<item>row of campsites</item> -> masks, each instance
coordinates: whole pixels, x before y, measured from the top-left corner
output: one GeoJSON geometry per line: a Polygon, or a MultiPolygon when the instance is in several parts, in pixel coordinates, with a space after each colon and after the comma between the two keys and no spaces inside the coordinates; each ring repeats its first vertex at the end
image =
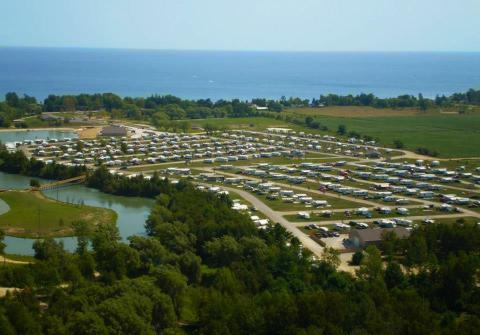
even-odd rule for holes
{"type": "Polygon", "coordinates": [[[473,168],[473,172],[466,172],[464,166],[458,166],[454,171],[444,167],[440,167],[440,161],[433,160],[426,165],[423,160],[418,160],[414,163],[392,162],[375,162],[373,166],[358,164],[353,164],[357,169],[356,173],[359,177],[369,179],[367,178],[373,177],[377,179],[382,179],[388,182],[394,182],[399,178],[410,177],[418,180],[433,181],[444,183],[458,183],[464,180],[469,180],[480,184],[480,167],[473,168]],[[362,171],[362,170],[371,170],[374,172],[362,171]]]}
{"type": "MultiPolygon", "coordinates": [[[[347,163],[340,161],[323,164],[303,163],[292,165],[276,165],[265,163],[258,164],[253,167],[242,167],[230,165],[221,165],[218,169],[216,174],[203,173],[201,177],[208,181],[221,182],[228,184],[235,184],[242,183],[246,185],[251,185],[267,179],[280,183],[303,184],[310,181],[315,183],[315,187],[321,190],[333,192],[337,194],[398,205],[415,204],[417,200],[437,200],[445,203],[444,211],[455,211],[454,205],[480,207],[480,200],[459,195],[452,193],[442,185],[432,183],[421,180],[405,179],[400,178],[393,180],[364,184],[348,177],[332,175],[324,172],[334,171],[347,163]],[[238,177],[226,176],[221,174],[222,172],[238,174],[238,177]],[[323,181],[329,179],[334,181],[323,181]]],[[[172,167],[164,171],[171,175],[190,175],[190,169],[172,167]]],[[[277,196],[283,200],[289,201],[288,196],[285,200],[285,195],[277,192],[274,187],[271,197],[277,196]]],[[[379,181],[372,173],[371,179],[379,181]]],[[[357,176],[358,170],[351,174],[357,176]]],[[[259,184],[274,185],[269,183],[259,184]]]]}
{"type": "Polygon", "coordinates": [[[204,159],[205,163],[222,163],[232,161],[285,156],[290,157],[303,157],[306,151],[311,152],[322,152],[328,154],[336,154],[355,157],[376,156],[380,155],[380,149],[346,142],[341,142],[336,138],[329,136],[311,138],[307,136],[268,135],[244,132],[244,134],[234,131],[222,133],[216,136],[198,135],[182,135],[174,133],[145,132],[141,138],[131,139],[124,137],[105,137],[93,140],[68,139],[60,140],[42,140],[26,141],[16,144],[27,146],[32,155],[46,161],[59,161],[63,163],[80,164],[105,164],[110,166],[148,164],[180,160],[187,160],[204,159]]]}
{"type": "Polygon", "coordinates": [[[202,160],[206,163],[216,162],[220,163],[258,158],[267,158],[285,156],[289,157],[293,156],[301,157],[305,154],[302,150],[288,149],[284,147],[263,142],[256,138],[247,138],[240,140],[210,137],[203,135],[186,135],[162,134],[141,139],[113,138],[107,138],[91,140],[68,139],[62,142],[52,141],[35,141],[38,143],[25,143],[34,157],[47,161],[58,161],[63,163],[84,164],[103,164],[111,166],[150,164],[184,160],[202,160]]]}

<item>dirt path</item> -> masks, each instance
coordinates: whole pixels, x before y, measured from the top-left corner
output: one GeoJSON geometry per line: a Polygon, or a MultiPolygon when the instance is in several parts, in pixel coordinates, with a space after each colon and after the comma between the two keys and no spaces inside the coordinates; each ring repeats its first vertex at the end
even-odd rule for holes
{"type": "Polygon", "coordinates": [[[6,293],[8,292],[12,293],[20,290],[22,289],[11,287],[0,287],[0,297],[4,297],[8,294],[6,293]]]}
{"type": "Polygon", "coordinates": [[[78,129],[79,138],[82,139],[95,139],[100,132],[102,128],[101,126],[96,126],[94,127],[87,127],[78,129]]]}
{"type": "Polygon", "coordinates": [[[8,257],[0,256],[0,267],[5,261],[5,263],[14,264],[22,264],[27,265],[25,264],[29,264],[32,262],[25,261],[21,261],[9,259],[8,257]]]}

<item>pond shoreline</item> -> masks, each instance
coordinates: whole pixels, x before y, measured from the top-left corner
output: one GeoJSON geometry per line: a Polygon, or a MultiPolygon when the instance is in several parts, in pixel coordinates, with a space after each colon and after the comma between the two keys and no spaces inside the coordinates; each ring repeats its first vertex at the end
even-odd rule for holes
{"type": "Polygon", "coordinates": [[[47,127],[43,128],[39,127],[34,127],[36,128],[0,128],[0,133],[3,132],[20,132],[41,131],[49,131],[70,132],[78,132],[78,129],[74,128],[62,127],[55,128],[57,127],[47,127]]]}
{"type": "Polygon", "coordinates": [[[88,225],[93,227],[108,223],[116,223],[118,216],[116,212],[110,209],[80,204],[75,204],[57,200],[46,196],[42,192],[27,190],[14,190],[0,193],[0,199],[8,205],[10,210],[2,212],[0,216],[0,223],[6,235],[9,236],[23,238],[46,238],[73,237],[75,232],[72,224],[78,220],[84,220],[88,225]],[[37,219],[35,214],[32,214],[36,206],[38,210],[38,220],[40,220],[40,208],[43,215],[42,230],[36,223],[37,219]],[[30,207],[31,213],[25,216],[30,207]],[[48,218],[44,219],[47,213],[48,218]]]}
{"type": "MultiPolygon", "coordinates": [[[[89,206],[98,207],[112,210],[117,213],[117,219],[116,223],[123,241],[128,242],[127,237],[134,235],[146,236],[145,226],[145,222],[154,204],[154,200],[146,198],[120,196],[104,193],[96,189],[90,188],[83,185],[73,185],[68,187],[52,190],[42,191],[42,194],[48,198],[69,203],[77,203],[81,202],[89,206]]],[[[37,133],[32,129],[0,129],[0,141],[4,142],[19,141],[23,138],[46,138],[47,135],[51,139],[64,137],[64,132],[70,132],[78,135],[77,130],[72,128],[46,128],[36,129],[37,133]]],[[[11,189],[26,189],[30,187],[30,179],[36,179],[42,182],[49,182],[45,179],[37,178],[16,174],[11,174],[0,172],[0,188],[11,189]]],[[[9,254],[13,254],[31,256],[33,252],[32,246],[35,239],[22,238],[6,236],[5,241],[7,245],[5,252],[9,254]]],[[[76,237],[62,237],[54,239],[63,242],[67,251],[74,251],[76,247],[76,237]]]]}

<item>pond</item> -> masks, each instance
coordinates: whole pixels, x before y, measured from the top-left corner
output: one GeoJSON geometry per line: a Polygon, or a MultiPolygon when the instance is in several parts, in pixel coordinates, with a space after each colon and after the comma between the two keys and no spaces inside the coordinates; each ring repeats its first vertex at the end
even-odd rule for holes
{"type": "MultiPolygon", "coordinates": [[[[74,203],[84,202],[87,205],[112,209],[118,214],[117,223],[122,239],[125,240],[132,235],[145,235],[144,224],[154,203],[151,199],[132,197],[125,197],[106,194],[94,189],[88,188],[81,185],[75,185],[55,190],[49,190],[44,192],[45,196],[64,201],[74,203]]],[[[5,239],[7,253],[26,255],[33,255],[32,245],[35,240],[33,239],[19,238],[7,236],[5,239]]],[[[7,174],[0,172],[0,188],[17,189],[23,189],[28,187],[31,178],[24,176],[7,174]]],[[[76,239],[72,237],[56,239],[63,241],[66,249],[72,251],[76,248],[76,239]]],[[[0,214],[8,210],[8,206],[3,201],[0,204],[0,214]]]]}
{"type": "Polygon", "coordinates": [[[79,136],[75,131],[61,130],[53,130],[49,129],[41,130],[12,130],[0,131],[0,142],[4,143],[19,142],[26,140],[45,139],[54,139],[75,138],[79,136]]]}
{"type": "MultiPolygon", "coordinates": [[[[116,196],[103,193],[97,190],[78,185],[76,185],[56,190],[50,190],[43,192],[47,196],[62,201],[74,203],[82,202],[87,205],[106,208],[114,210],[118,214],[117,223],[121,236],[124,241],[130,236],[145,234],[144,224],[154,203],[152,199],[139,198],[116,196]]],[[[74,131],[62,130],[13,130],[11,131],[0,131],[0,141],[4,143],[15,142],[19,142],[25,140],[74,138],[78,136],[74,131]]],[[[35,240],[26,238],[19,238],[7,236],[5,239],[7,253],[25,255],[33,255],[32,245],[35,240]]],[[[24,189],[28,187],[32,178],[24,176],[8,174],[0,172],[0,189],[24,189]]],[[[56,238],[64,242],[65,249],[72,251],[76,248],[76,238],[72,237],[56,238]]],[[[2,201],[0,203],[0,215],[9,209],[7,204],[2,201]]]]}

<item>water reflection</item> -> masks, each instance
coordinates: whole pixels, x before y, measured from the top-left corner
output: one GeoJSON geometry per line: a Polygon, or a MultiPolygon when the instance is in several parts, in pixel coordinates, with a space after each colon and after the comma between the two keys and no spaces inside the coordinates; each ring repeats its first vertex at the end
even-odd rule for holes
{"type": "MultiPolygon", "coordinates": [[[[118,214],[117,223],[122,239],[126,240],[129,235],[145,235],[144,224],[154,203],[151,199],[124,197],[105,194],[97,190],[78,185],[68,187],[56,190],[48,190],[43,193],[48,197],[71,203],[83,203],[87,205],[112,209],[118,214]]],[[[34,240],[7,236],[5,239],[7,245],[6,252],[27,255],[32,255],[33,251],[31,247],[34,240]]],[[[6,174],[0,172],[0,188],[17,189],[22,189],[28,187],[31,178],[23,176],[6,174]]],[[[72,251],[76,248],[76,239],[72,237],[57,239],[63,241],[66,249],[72,251]]],[[[0,202],[0,214],[3,206],[0,202]]]]}

